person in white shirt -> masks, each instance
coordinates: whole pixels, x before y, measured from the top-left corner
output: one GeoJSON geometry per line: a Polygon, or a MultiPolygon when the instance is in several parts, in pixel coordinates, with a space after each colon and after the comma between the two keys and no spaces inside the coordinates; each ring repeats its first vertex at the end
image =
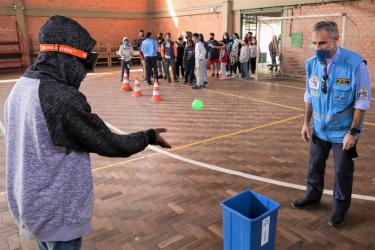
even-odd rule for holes
{"type": "Polygon", "coordinates": [[[191,88],[196,89],[201,89],[203,86],[204,88],[204,69],[206,57],[206,49],[204,46],[203,42],[199,40],[199,35],[196,33],[193,34],[193,39],[195,42],[196,43],[195,48],[195,63],[197,70],[197,83],[191,88]]]}

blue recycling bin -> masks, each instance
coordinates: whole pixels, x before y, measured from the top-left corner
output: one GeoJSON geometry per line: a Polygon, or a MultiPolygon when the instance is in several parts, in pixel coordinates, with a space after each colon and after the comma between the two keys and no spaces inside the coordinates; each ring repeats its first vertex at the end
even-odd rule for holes
{"type": "Polygon", "coordinates": [[[252,250],[259,249],[264,250],[275,249],[275,244],[277,220],[277,215],[280,204],[264,196],[250,190],[245,190],[237,195],[221,202],[223,210],[224,247],[224,250],[252,250]]]}

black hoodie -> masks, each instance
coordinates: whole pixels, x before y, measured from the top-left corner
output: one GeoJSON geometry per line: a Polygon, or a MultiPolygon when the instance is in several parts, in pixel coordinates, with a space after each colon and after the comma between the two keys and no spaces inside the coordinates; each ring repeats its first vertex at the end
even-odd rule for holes
{"type": "MultiPolygon", "coordinates": [[[[82,62],[76,57],[67,54],[55,52],[40,52],[36,62],[28,68],[23,77],[26,77],[40,80],[39,91],[39,97],[41,106],[48,128],[53,143],[57,146],[62,146],[67,148],[67,152],[73,150],[96,153],[104,156],[121,157],[126,157],[141,151],[149,144],[154,144],[156,135],[153,129],[126,135],[119,135],[111,132],[99,116],[91,112],[91,108],[86,99],[85,95],[78,90],[87,73],[82,62]]],[[[87,30],[75,21],[66,17],[60,16],[54,16],[49,19],[40,30],[39,37],[41,44],[55,44],[66,45],[87,52],[93,51],[96,42],[90,35],[87,30]]]]}

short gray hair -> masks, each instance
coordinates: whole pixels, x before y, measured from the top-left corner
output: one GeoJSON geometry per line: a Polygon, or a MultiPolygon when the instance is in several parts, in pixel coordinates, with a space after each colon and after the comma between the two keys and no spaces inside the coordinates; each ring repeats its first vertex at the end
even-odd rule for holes
{"type": "Polygon", "coordinates": [[[322,30],[326,30],[329,34],[330,38],[336,38],[339,34],[339,30],[337,25],[334,21],[330,21],[326,20],[328,21],[321,21],[315,24],[313,30],[315,33],[319,32],[322,30]]]}

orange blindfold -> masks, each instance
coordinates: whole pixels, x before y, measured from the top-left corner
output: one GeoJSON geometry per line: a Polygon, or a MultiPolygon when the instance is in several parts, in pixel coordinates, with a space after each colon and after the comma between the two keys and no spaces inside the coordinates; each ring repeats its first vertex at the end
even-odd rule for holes
{"type": "Polygon", "coordinates": [[[86,59],[88,53],[74,48],[69,46],[57,44],[40,44],[40,51],[47,52],[59,52],[68,54],[84,59],[86,59]]]}
{"type": "Polygon", "coordinates": [[[77,57],[81,59],[80,61],[84,64],[85,68],[90,71],[94,71],[94,70],[99,54],[95,52],[86,52],[66,45],[54,44],[40,44],[40,51],[43,52],[58,52],[68,54],[77,57]]]}

